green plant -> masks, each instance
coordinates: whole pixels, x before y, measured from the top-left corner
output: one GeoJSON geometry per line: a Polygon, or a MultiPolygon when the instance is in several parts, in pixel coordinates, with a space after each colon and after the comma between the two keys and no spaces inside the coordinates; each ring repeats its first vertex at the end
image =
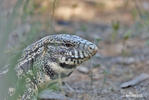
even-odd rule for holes
{"type": "Polygon", "coordinates": [[[118,35],[118,31],[120,27],[120,25],[119,21],[115,21],[113,22],[112,23],[112,29],[113,29],[111,38],[112,40],[112,42],[114,42],[118,35]]]}

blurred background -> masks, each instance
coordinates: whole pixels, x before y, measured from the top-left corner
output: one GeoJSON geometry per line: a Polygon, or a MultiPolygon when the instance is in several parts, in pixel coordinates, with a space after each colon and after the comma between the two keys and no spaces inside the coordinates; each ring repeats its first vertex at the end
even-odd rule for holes
{"type": "Polygon", "coordinates": [[[123,99],[128,91],[145,95],[144,98],[149,96],[149,81],[145,81],[141,86],[129,88],[130,89],[123,90],[120,88],[120,84],[133,78],[138,75],[142,73],[149,73],[149,6],[149,0],[0,0],[0,100],[8,100],[8,90],[15,87],[17,81],[16,76],[14,69],[21,55],[22,50],[27,46],[33,42],[38,40],[46,35],[64,33],[77,35],[93,42],[97,45],[99,49],[98,52],[94,58],[88,62],[82,65],[69,77],[65,80],[75,92],[74,91],[71,95],[69,89],[63,90],[69,95],[67,96],[76,100],[98,100],[102,98],[106,100],[118,100],[123,99]]]}

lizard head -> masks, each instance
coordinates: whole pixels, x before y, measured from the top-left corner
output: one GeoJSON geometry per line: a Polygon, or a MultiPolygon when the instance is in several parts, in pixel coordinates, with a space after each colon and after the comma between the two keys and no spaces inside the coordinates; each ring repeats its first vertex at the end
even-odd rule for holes
{"type": "Polygon", "coordinates": [[[52,56],[58,56],[54,58],[58,58],[58,61],[62,67],[67,66],[71,68],[72,65],[72,67],[78,65],[79,65],[85,61],[89,59],[96,54],[98,48],[97,47],[95,44],[89,41],[79,37],[80,36],[72,35],[65,34],[61,34],[57,35],[53,35],[53,43],[56,43],[51,46],[50,44],[50,48],[52,48],[48,50],[54,50],[51,52],[57,51],[57,53],[52,56]]]}

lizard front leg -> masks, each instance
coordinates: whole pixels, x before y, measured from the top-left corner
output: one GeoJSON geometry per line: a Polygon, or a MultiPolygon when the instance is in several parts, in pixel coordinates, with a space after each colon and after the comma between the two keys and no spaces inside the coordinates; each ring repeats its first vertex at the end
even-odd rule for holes
{"type": "Polygon", "coordinates": [[[43,70],[38,70],[38,72],[37,70],[35,74],[35,71],[33,74],[35,75],[32,77],[27,77],[25,80],[25,90],[21,98],[21,100],[37,100],[38,92],[39,94],[40,89],[43,89],[47,87],[47,83],[49,83],[51,79],[50,78],[43,70]]]}
{"type": "MultiPolygon", "coordinates": [[[[32,70],[29,70],[26,74],[24,78],[25,78],[25,90],[23,94],[19,100],[37,100],[37,97],[40,91],[41,90],[45,89],[49,84],[51,79],[52,80],[58,78],[58,70],[56,70],[57,72],[54,71],[53,68],[61,68],[54,62],[52,62],[49,58],[47,62],[47,58],[45,55],[44,58],[40,59],[42,61],[38,61],[41,63],[39,64],[40,63],[35,64],[35,65],[32,70]]],[[[58,69],[60,70],[62,69],[58,69]]]]}
{"type": "Polygon", "coordinates": [[[35,82],[32,82],[34,81],[29,78],[26,78],[26,82],[25,85],[26,83],[25,88],[26,88],[22,96],[19,100],[36,100],[35,96],[38,94],[38,90],[37,86],[35,82]]]}

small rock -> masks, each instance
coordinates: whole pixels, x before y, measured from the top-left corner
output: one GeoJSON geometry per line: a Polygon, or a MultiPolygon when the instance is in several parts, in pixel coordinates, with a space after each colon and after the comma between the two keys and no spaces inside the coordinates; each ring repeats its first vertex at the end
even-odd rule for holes
{"type": "Polygon", "coordinates": [[[15,88],[10,87],[8,91],[8,94],[11,96],[15,94],[15,88]]]}
{"type": "Polygon", "coordinates": [[[120,87],[122,88],[126,88],[132,86],[133,86],[149,78],[149,74],[142,73],[142,74],[131,80],[127,82],[123,83],[122,83],[120,87]]]}
{"type": "Polygon", "coordinates": [[[77,68],[78,71],[82,73],[86,73],[85,74],[89,73],[89,69],[86,67],[81,66],[77,68]]]}

